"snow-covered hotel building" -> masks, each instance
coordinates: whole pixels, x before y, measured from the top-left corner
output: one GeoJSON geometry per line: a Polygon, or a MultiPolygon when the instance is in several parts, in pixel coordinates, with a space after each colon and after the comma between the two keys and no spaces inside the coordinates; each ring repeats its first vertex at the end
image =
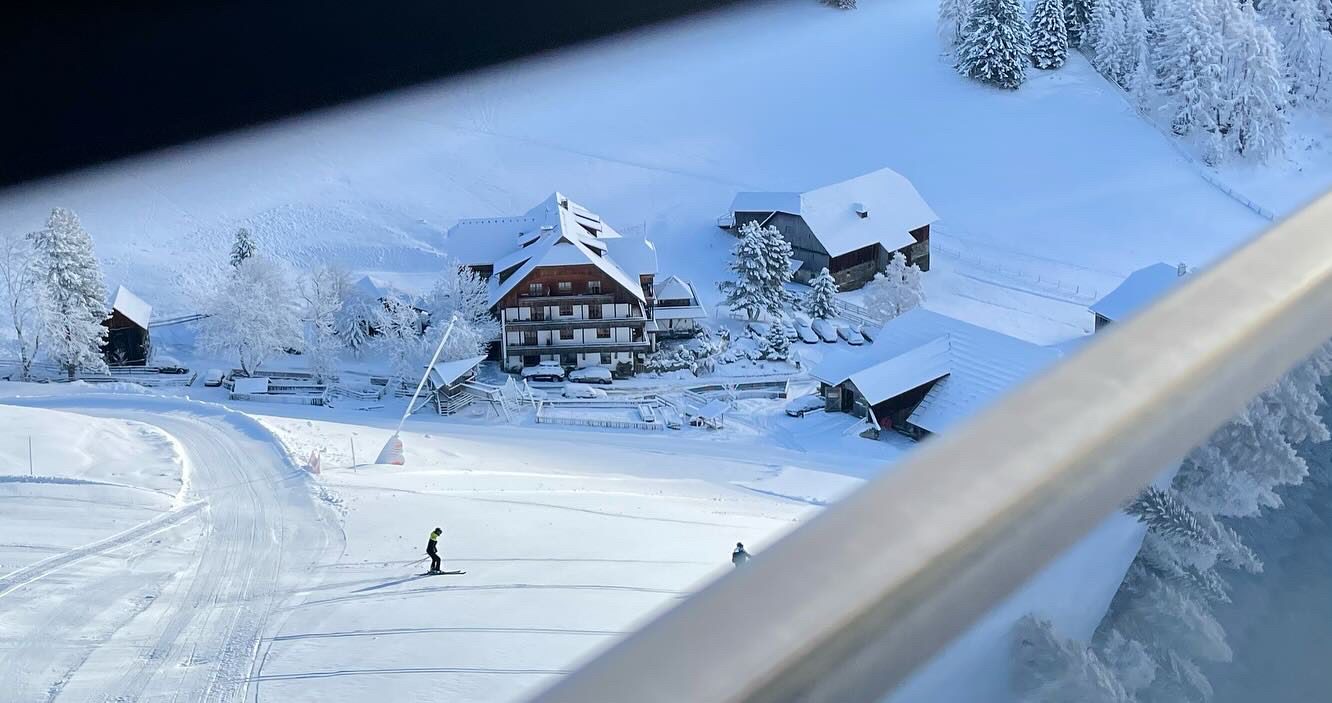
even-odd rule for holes
{"type": "Polygon", "coordinates": [[[503,367],[510,371],[543,364],[556,364],[569,368],[599,365],[631,372],[655,346],[656,324],[652,318],[657,257],[652,243],[642,236],[621,235],[597,215],[556,192],[521,216],[462,220],[449,230],[444,244],[448,253],[489,280],[489,301],[503,324],[498,352],[503,367]]]}

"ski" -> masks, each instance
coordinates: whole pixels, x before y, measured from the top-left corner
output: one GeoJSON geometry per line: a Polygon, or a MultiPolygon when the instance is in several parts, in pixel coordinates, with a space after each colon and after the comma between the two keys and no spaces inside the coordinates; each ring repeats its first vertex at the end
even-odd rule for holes
{"type": "Polygon", "coordinates": [[[417,575],[420,576],[451,575],[458,575],[465,574],[467,571],[457,570],[452,571],[428,572],[417,575]]]}

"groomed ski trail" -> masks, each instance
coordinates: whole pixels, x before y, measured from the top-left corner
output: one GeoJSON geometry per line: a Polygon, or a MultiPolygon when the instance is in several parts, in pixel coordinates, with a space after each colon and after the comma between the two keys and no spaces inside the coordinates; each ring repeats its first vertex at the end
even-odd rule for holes
{"type": "Polygon", "coordinates": [[[189,499],[205,503],[196,518],[179,524],[196,526],[194,532],[149,544],[134,540],[99,552],[109,557],[33,579],[5,594],[3,611],[23,614],[0,637],[0,678],[8,701],[230,701],[243,699],[261,638],[277,634],[273,613],[314,582],[313,565],[335,554],[343,541],[335,517],[312,497],[305,474],[291,464],[279,443],[252,419],[217,406],[161,399],[76,396],[6,402],[148,423],[171,435],[184,450],[191,474],[189,499]]]}

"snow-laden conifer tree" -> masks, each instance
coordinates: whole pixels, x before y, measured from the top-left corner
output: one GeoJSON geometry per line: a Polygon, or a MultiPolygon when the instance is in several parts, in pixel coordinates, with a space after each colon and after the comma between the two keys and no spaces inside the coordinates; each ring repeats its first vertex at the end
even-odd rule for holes
{"type": "Polygon", "coordinates": [[[905,256],[900,252],[896,252],[883,272],[879,274],[863,288],[864,306],[877,318],[885,321],[890,320],[920,305],[925,299],[922,283],[922,273],[916,264],[907,265],[905,256]]]}
{"type": "Polygon", "coordinates": [[[790,359],[790,342],[782,325],[774,321],[769,327],[764,337],[765,342],[764,359],[783,361],[790,359]]]}
{"type": "Polygon", "coordinates": [[[229,257],[230,262],[233,267],[238,267],[240,263],[253,256],[257,252],[257,247],[248,229],[244,228],[239,228],[235,235],[229,257]]]}
{"type": "Polygon", "coordinates": [[[92,240],[74,213],[62,208],[54,208],[45,228],[29,235],[36,262],[35,266],[41,282],[38,313],[47,350],[52,359],[65,369],[71,381],[80,368],[105,369],[102,347],[107,339],[107,329],[103,324],[109,313],[105,301],[106,289],[97,259],[94,254],[92,240]]]}
{"type": "Polygon", "coordinates": [[[1227,100],[1225,142],[1230,151],[1259,160],[1278,154],[1284,149],[1286,122],[1284,108],[1289,100],[1290,92],[1283,78],[1279,49],[1271,31],[1259,22],[1251,3],[1236,8],[1231,0],[1219,0],[1227,10],[1224,25],[1226,29],[1225,57],[1227,100]]]}
{"type": "Polygon", "coordinates": [[[1222,147],[1220,139],[1226,110],[1224,60],[1224,44],[1216,17],[1220,17],[1219,3],[1232,0],[1175,0],[1162,4],[1157,10],[1158,40],[1154,59],[1162,87],[1169,97],[1167,107],[1174,133],[1181,136],[1190,135],[1201,150],[1205,160],[1216,163],[1220,158],[1222,147]]]}
{"type": "Polygon", "coordinates": [[[938,35],[947,47],[954,47],[960,44],[963,34],[963,30],[969,16],[972,0],[939,0],[938,17],[938,35]]]}
{"type": "Polygon", "coordinates": [[[338,319],[351,288],[350,276],[343,270],[329,265],[318,269],[307,278],[301,291],[304,302],[305,328],[304,354],[310,370],[319,382],[327,382],[337,374],[341,352],[346,348],[338,332],[338,319]]]}
{"type": "Polygon", "coordinates": [[[1078,642],[1063,638],[1054,632],[1051,623],[1029,615],[1018,622],[1014,629],[1014,652],[1013,684],[1017,699],[1023,703],[1129,703],[1133,700],[1115,671],[1102,660],[1095,651],[1078,642]]]}
{"type": "Polygon", "coordinates": [[[1147,23],[1139,0],[1098,0],[1093,9],[1087,33],[1093,52],[1093,64],[1102,75],[1122,86],[1128,87],[1136,68],[1136,62],[1139,44],[1146,41],[1147,23]]]}
{"type": "Polygon", "coordinates": [[[456,318],[454,330],[440,356],[441,360],[455,360],[484,354],[488,344],[500,336],[500,323],[491,310],[487,282],[471,269],[450,259],[444,267],[444,274],[437,282],[426,302],[432,327],[439,334],[443,334],[450,320],[456,318]]]}
{"type": "Polygon", "coordinates": [[[740,227],[738,240],[733,250],[729,267],[735,275],[735,280],[724,282],[720,287],[726,298],[727,305],[734,311],[743,311],[751,321],[765,314],[779,315],[785,302],[786,294],[783,286],[790,276],[789,266],[790,248],[775,227],[764,228],[751,221],[740,227]],[[774,270],[780,263],[780,271],[774,270]]]}
{"type": "Polygon", "coordinates": [[[288,281],[288,272],[276,263],[261,255],[253,255],[241,261],[239,265],[212,283],[202,296],[203,311],[211,315],[199,322],[199,345],[205,349],[220,354],[235,355],[243,375],[252,376],[266,360],[289,349],[301,349],[303,341],[297,295],[288,281]]]}
{"type": "Polygon", "coordinates": [[[1068,48],[1068,37],[1063,0],[1038,0],[1033,13],[1031,24],[1032,29],[1031,54],[1033,66],[1043,69],[1053,69],[1061,67],[1066,60],[1068,48]]]}
{"type": "Polygon", "coordinates": [[[805,300],[805,310],[813,319],[828,319],[836,316],[835,303],[838,287],[829,271],[825,266],[810,284],[811,289],[805,300]]]}
{"type": "Polygon", "coordinates": [[[1332,58],[1332,40],[1328,32],[1332,30],[1321,18],[1317,0],[1266,0],[1262,4],[1263,11],[1281,48],[1283,78],[1290,92],[1291,103],[1297,104],[1324,100],[1329,71],[1328,60],[1332,58]]]}
{"type": "Polygon", "coordinates": [[[38,260],[28,239],[22,235],[12,234],[0,237],[0,300],[0,321],[15,334],[12,340],[6,339],[8,348],[19,361],[19,380],[30,380],[32,365],[41,349],[41,273],[37,265],[38,260]]]}
{"type": "Polygon", "coordinates": [[[1024,82],[1030,53],[1030,33],[1020,0],[975,0],[963,31],[963,39],[957,50],[957,69],[961,74],[1002,88],[1015,89],[1024,82]]]}
{"type": "Polygon", "coordinates": [[[1090,18],[1093,0],[1064,0],[1064,16],[1069,48],[1079,47],[1084,44],[1087,26],[1090,18]]]}
{"type": "Polygon", "coordinates": [[[857,8],[857,0],[822,0],[823,4],[839,9],[848,10],[857,8]]]}

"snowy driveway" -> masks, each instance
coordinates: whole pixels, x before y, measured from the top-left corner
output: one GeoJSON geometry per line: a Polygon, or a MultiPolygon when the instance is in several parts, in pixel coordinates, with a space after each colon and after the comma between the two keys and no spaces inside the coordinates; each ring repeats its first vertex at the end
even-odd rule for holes
{"type": "Polygon", "coordinates": [[[292,594],[308,585],[313,565],[341,546],[341,535],[331,514],[316,503],[301,472],[292,466],[273,439],[253,420],[217,407],[165,399],[93,396],[17,401],[23,404],[143,422],[160,428],[179,442],[187,458],[188,501],[204,501],[203,509],[158,530],[134,531],[99,546],[92,556],[68,562],[0,594],[0,685],[7,700],[235,700],[244,694],[260,638],[277,625],[272,615],[292,594]]]}

